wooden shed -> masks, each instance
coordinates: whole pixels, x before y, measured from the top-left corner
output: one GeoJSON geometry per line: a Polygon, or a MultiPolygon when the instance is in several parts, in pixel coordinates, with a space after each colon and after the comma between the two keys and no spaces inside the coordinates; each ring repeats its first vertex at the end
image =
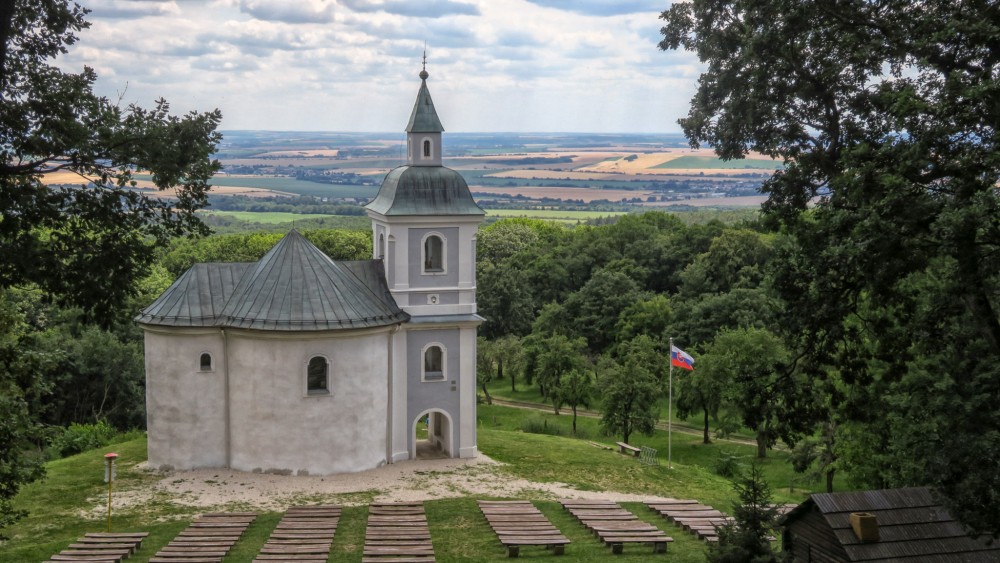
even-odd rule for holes
{"type": "Polygon", "coordinates": [[[815,494],[782,518],[784,551],[792,555],[794,562],[912,562],[945,563],[1000,562],[1000,541],[989,542],[987,537],[973,538],[935,498],[929,488],[903,488],[884,490],[815,494]]]}

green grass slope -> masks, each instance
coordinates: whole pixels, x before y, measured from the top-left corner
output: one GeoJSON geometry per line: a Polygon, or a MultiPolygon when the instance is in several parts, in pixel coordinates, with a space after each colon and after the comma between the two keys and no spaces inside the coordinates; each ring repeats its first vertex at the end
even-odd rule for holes
{"type": "MultiPolygon", "coordinates": [[[[734,496],[730,482],[712,473],[710,466],[719,446],[702,446],[681,438],[674,443],[674,468],[668,469],[662,459],[659,466],[641,465],[638,460],[590,445],[587,440],[517,431],[528,415],[517,409],[480,405],[479,446],[484,453],[503,463],[500,472],[539,483],[561,483],[580,491],[605,491],[697,499],[729,512],[734,496]]],[[[28,510],[31,515],[5,532],[12,538],[0,545],[0,561],[28,562],[45,560],[85,533],[107,529],[103,511],[93,509],[106,499],[107,487],[103,482],[103,449],[49,463],[47,478],[22,489],[15,506],[28,510]]],[[[154,485],[161,477],[133,469],[136,464],[146,458],[146,442],[140,439],[113,446],[122,459],[116,490],[122,499],[135,490],[153,491],[149,501],[137,506],[117,508],[112,520],[114,531],[146,531],[151,534],[129,562],[144,563],[179,532],[200,510],[177,503],[167,492],[156,492],[154,485]]],[[[473,497],[428,500],[425,504],[438,561],[501,561],[507,556],[476,506],[473,497]]],[[[565,560],[586,561],[607,558],[610,551],[557,504],[551,492],[529,487],[518,495],[533,501],[573,543],[567,548],[565,560]]],[[[367,515],[366,505],[345,508],[329,561],[360,561],[367,515]]],[[[666,556],[671,561],[704,561],[704,544],[638,503],[623,503],[639,517],[658,526],[675,539],[666,556]]],[[[226,559],[226,563],[251,561],[280,518],[280,513],[262,513],[226,559]]],[[[619,561],[666,560],[646,546],[627,546],[619,561]]],[[[780,482],[788,462],[777,454],[767,462],[770,480],[780,482]]],[[[379,491],[366,491],[336,499],[316,499],[325,502],[365,502],[379,491]]],[[[523,548],[522,558],[552,557],[542,548],[523,548]]],[[[801,500],[801,491],[793,492],[777,490],[776,501],[801,500]]],[[[550,416],[551,424],[568,430],[569,416],[550,416]]],[[[596,420],[581,420],[581,432],[597,433],[596,420]]],[[[653,447],[661,446],[661,436],[648,438],[653,447]]],[[[218,508],[223,509],[246,509],[245,505],[218,508]]],[[[613,443],[613,438],[599,437],[602,442],[613,443]]]]}

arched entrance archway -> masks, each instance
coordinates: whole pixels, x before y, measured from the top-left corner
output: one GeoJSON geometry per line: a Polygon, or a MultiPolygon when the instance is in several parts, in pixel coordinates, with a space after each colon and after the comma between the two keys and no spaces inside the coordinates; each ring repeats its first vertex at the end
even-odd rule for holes
{"type": "Polygon", "coordinates": [[[453,434],[453,424],[451,418],[446,412],[435,409],[428,409],[415,418],[411,424],[410,441],[410,459],[429,459],[454,457],[453,434]]]}

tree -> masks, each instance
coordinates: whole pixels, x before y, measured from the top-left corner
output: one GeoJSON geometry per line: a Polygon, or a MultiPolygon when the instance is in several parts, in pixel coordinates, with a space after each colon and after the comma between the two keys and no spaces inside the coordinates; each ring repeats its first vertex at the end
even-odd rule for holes
{"type": "Polygon", "coordinates": [[[710,418],[718,419],[718,415],[727,383],[724,372],[720,370],[704,369],[699,361],[699,369],[689,372],[682,372],[680,376],[676,378],[677,412],[678,416],[685,419],[700,410],[703,415],[703,444],[710,444],[710,418]]]}
{"type": "Polygon", "coordinates": [[[711,144],[723,158],[739,158],[754,150],[782,160],[786,166],[765,183],[767,221],[789,233],[791,241],[781,250],[776,285],[790,313],[781,322],[800,355],[799,368],[821,379],[830,365],[843,372],[852,396],[886,397],[882,412],[845,405],[848,427],[890,425],[892,447],[856,456],[860,460],[888,457],[886,467],[907,469],[887,472],[889,485],[931,485],[941,490],[958,516],[971,525],[1000,534],[1000,474],[991,469],[999,465],[1000,411],[992,407],[969,418],[948,416],[946,409],[981,403],[1000,392],[995,365],[1000,353],[1000,220],[1000,128],[1000,106],[996,102],[1000,81],[1000,5],[988,2],[892,0],[869,2],[698,0],[665,10],[662,49],[691,49],[707,66],[682,127],[693,145],[711,144]],[[921,358],[960,360],[932,368],[938,386],[947,388],[953,404],[934,395],[930,403],[917,405],[905,395],[926,372],[921,358]],[[950,430],[928,433],[914,449],[915,435],[900,422],[918,408],[922,419],[946,423],[950,430]],[[927,324],[929,304],[942,307],[927,324]]]}
{"type": "Polygon", "coordinates": [[[585,337],[591,350],[598,352],[605,350],[614,340],[614,329],[619,317],[624,310],[637,301],[641,300],[644,296],[636,282],[624,273],[605,268],[596,271],[580,290],[572,294],[566,299],[564,307],[570,318],[570,323],[575,331],[585,337]]]}
{"type": "MultiPolygon", "coordinates": [[[[586,341],[582,338],[571,339],[561,334],[555,334],[540,341],[534,362],[535,378],[545,397],[552,401],[554,409],[554,413],[558,415],[560,407],[568,396],[578,396],[571,392],[565,392],[561,389],[562,383],[570,383],[574,385],[582,385],[579,379],[573,381],[567,380],[566,376],[575,371],[584,371],[587,362],[586,351],[586,341]]],[[[574,405],[574,421],[576,410],[574,405]]]]}
{"type": "Polygon", "coordinates": [[[40,398],[48,392],[47,384],[37,375],[47,368],[48,358],[44,355],[24,351],[31,348],[31,337],[24,313],[18,306],[17,300],[11,298],[9,290],[0,289],[0,531],[26,515],[25,511],[14,509],[12,501],[22,485],[40,478],[44,473],[39,447],[46,435],[44,427],[38,422],[37,407],[40,398]]]}
{"type": "Polygon", "coordinates": [[[626,347],[620,361],[607,356],[602,357],[598,365],[599,383],[602,405],[602,429],[610,434],[621,434],[623,442],[627,443],[634,432],[651,435],[655,428],[659,413],[657,403],[661,395],[662,383],[645,360],[642,348],[652,348],[650,339],[646,336],[641,336],[636,339],[635,345],[626,347]]]}
{"type": "Polygon", "coordinates": [[[809,403],[814,398],[808,392],[808,386],[789,366],[789,354],[780,339],[767,330],[751,329],[721,330],[705,353],[700,357],[698,370],[708,378],[727,381],[723,395],[726,406],[739,417],[739,423],[756,432],[757,458],[765,458],[767,452],[780,438],[793,446],[799,435],[811,429],[816,406],[809,403]]]}
{"type": "Polygon", "coordinates": [[[588,366],[583,368],[577,368],[563,374],[560,379],[558,390],[561,402],[571,407],[573,415],[572,425],[574,436],[577,432],[577,406],[589,407],[593,392],[593,375],[588,366]]]}
{"type": "Polygon", "coordinates": [[[777,561],[768,538],[774,533],[777,519],[777,510],[772,504],[771,490],[757,461],[751,464],[750,471],[733,485],[740,501],[733,504],[733,520],[719,529],[719,541],[710,548],[707,560],[713,563],[772,563],[777,561]]]}
{"type": "Polygon", "coordinates": [[[479,331],[488,338],[497,338],[509,335],[521,336],[530,331],[534,312],[532,296],[524,273],[520,270],[506,265],[496,266],[486,262],[479,262],[477,266],[478,304],[479,310],[486,320],[479,331]]]}
{"type": "Polygon", "coordinates": [[[833,421],[822,424],[819,437],[810,437],[800,442],[792,451],[792,459],[793,469],[799,473],[808,473],[809,477],[814,478],[825,477],[826,492],[831,494],[834,490],[833,482],[836,471],[838,457],[836,447],[837,424],[833,421]],[[814,470],[809,472],[810,467],[814,470]]]}
{"type": "MultiPolygon", "coordinates": [[[[137,292],[137,283],[149,273],[157,250],[173,236],[208,233],[194,212],[207,203],[208,181],[220,165],[210,158],[222,136],[215,131],[222,117],[218,111],[171,116],[167,102],[159,99],[151,110],[133,104],[125,108],[92,92],[96,74],[88,67],[78,74],[65,73],[50,62],[78,39],[74,35],[87,27],[86,10],[65,0],[8,0],[0,3],[0,256],[0,291],[19,286],[34,286],[59,304],[79,307],[91,318],[108,327],[120,316],[118,309],[137,292]],[[172,199],[158,199],[132,189],[136,171],[148,172],[158,190],[173,189],[172,199]],[[43,181],[44,173],[65,171],[79,176],[78,186],[50,186],[43,181]]],[[[49,390],[41,376],[48,368],[46,358],[33,352],[30,333],[19,329],[24,320],[2,324],[0,363],[0,458],[0,527],[19,518],[8,503],[21,486],[40,476],[40,465],[32,453],[32,444],[37,445],[41,399],[49,390]]]]}
{"type": "Polygon", "coordinates": [[[502,379],[505,373],[509,375],[511,382],[511,392],[517,392],[516,388],[517,372],[523,367],[524,353],[523,347],[520,339],[513,335],[508,335],[495,340],[493,343],[497,364],[497,378],[502,379]]]}
{"type": "Polygon", "coordinates": [[[151,111],[132,104],[125,108],[92,92],[96,74],[88,67],[78,74],[65,73],[49,62],[77,40],[75,34],[88,26],[85,9],[64,0],[13,0],[0,13],[0,211],[5,219],[0,223],[0,288],[33,282],[63,304],[79,306],[100,321],[107,322],[114,308],[130,296],[136,281],[148,272],[157,248],[173,237],[187,233],[204,234],[208,231],[193,212],[207,204],[208,181],[220,165],[210,158],[222,136],[215,130],[222,117],[218,111],[171,117],[167,101],[159,100],[151,111]],[[158,190],[174,189],[171,199],[152,198],[131,188],[135,171],[148,171],[158,190]],[[49,186],[42,181],[45,172],[70,171],[80,178],[77,186],[49,186]]]}

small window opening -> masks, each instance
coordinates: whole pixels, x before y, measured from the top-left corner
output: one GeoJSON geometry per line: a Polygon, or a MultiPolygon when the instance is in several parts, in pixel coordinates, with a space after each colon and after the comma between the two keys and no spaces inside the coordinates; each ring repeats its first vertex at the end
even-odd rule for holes
{"type": "Polygon", "coordinates": [[[200,371],[212,371],[212,356],[208,353],[203,353],[200,357],[200,371]]]}
{"type": "Polygon", "coordinates": [[[431,157],[431,143],[428,139],[423,142],[423,155],[426,159],[431,157]]]}
{"type": "Polygon", "coordinates": [[[431,346],[425,351],[424,358],[424,378],[429,380],[434,379],[444,379],[443,368],[443,352],[441,347],[437,346],[431,346]]]}
{"type": "Polygon", "coordinates": [[[439,272],[443,271],[443,243],[440,237],[436,236],[429,236],[425,241],[424,270],[430,272],[439,272]]]}
{"type": "Polygon", "coordinates": [[[307,392],[310,394],[321,394],[328,393],[328,363],[325,358],[318,356],[312,358],[309,362],[307,370],[307,392]]]}
{"type": "Polygon", "coordinates": [[[385,255],[385,241],[384,234],[379,234],[378,251],[378,259],[384,259],[385,255]]]}

